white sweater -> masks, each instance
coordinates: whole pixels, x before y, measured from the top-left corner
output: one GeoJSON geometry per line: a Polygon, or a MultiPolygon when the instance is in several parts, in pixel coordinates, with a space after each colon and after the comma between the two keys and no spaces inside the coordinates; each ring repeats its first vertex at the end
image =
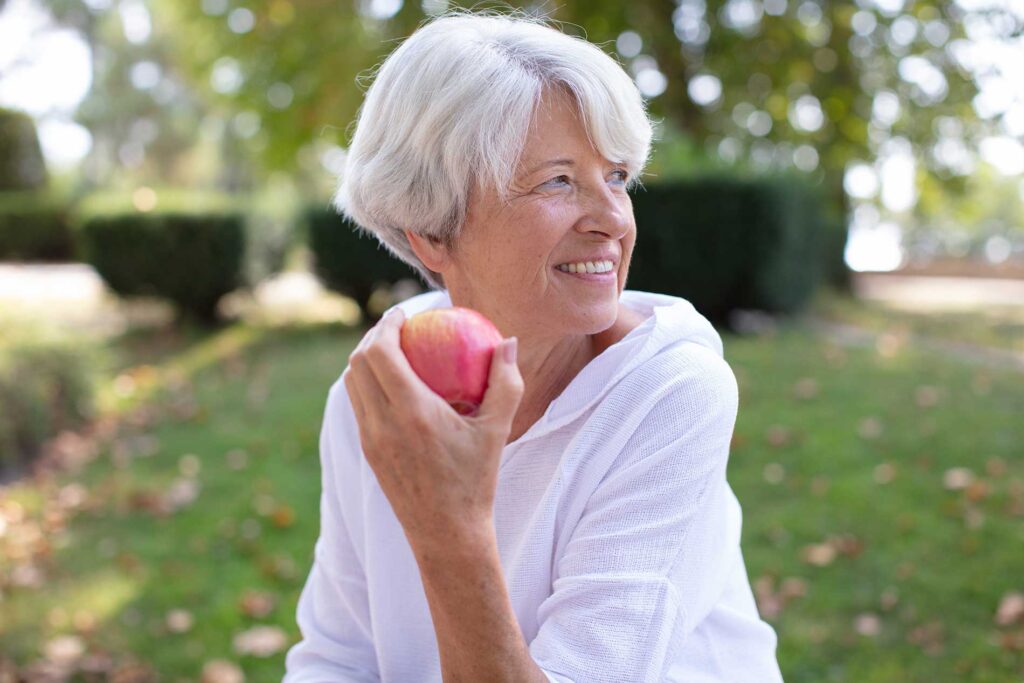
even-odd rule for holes
{"type": "MultiPolygon", "coordinates": [[[[521,632],[535,662],[553,682],[775,683],[782,680],[776,657],[777,636],[772,627],[759,618],[740,548],[741,508],[725,478],[729,449],[738,406],[738,389],[715,329],[685,299],[625,289],[620,302],[649,317],[585,367],[531,428],[502,452],[493,520],[505,579],[521,632]]],[[[284,683],[340,683],[363,681],[410,683],[442,681],[437,641],[417,564],[401,527],[361,451],[356,420],[341,378],[329,390],[320,438],[322,478],[321,524],[312,567],[298,604],[297,619],[303,638],[287,652],[284,683]]],[[[422,310],[452,305],[447,291],[430,291],[397,304],[409,316],[422,310]]]]}

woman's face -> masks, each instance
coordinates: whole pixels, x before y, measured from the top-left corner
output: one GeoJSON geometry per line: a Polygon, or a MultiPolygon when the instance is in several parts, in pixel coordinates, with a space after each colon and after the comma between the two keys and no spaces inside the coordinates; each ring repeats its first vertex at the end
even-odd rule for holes
{"type": "Polygon", "coordinates": [[[496,323],[503,334],[537,339],[597,333],[611,327],[618,315],[618,298],[625,285],[636,232],[631,200],[626,191],[626,167],[608,162],[591,146],[569,95],[557,90],[542,102],[528,134],[520,166],[514,179],[508,203],[504,205],[494,191],[471,196],[467,219],[450,262],[442,272],[453,303],[477,309],[496,323]],[[557,270],[561,263],[610,259],[613,268],[607,273],[586,278],[557,270]]]}

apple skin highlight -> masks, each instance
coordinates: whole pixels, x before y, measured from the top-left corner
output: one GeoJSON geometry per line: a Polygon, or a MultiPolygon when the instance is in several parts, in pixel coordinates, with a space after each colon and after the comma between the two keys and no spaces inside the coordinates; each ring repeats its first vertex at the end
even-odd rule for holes
{"type": "Polygon", "coordinates": [[[424,311],[405,319],[400,332],[400,345],[414,371],[431,389],[451,405],[460,415],[471,416],[477,413],[487,388],[491,364],[495,349],[503,340],[501,333],[489,319],[475,310],[463,307],[448,307],[424,311]]]}

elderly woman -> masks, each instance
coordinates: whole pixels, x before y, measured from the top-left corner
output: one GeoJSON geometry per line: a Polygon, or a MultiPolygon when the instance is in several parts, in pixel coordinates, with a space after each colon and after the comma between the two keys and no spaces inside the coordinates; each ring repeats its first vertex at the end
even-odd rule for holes
{"type": "Polygon", "coordinates": [[[285,683],[367,681],[707,682],[770,683],[782,680],[775,657],[776,633],[758,616],[740,548],[741,509],[724,476],[738,404],[737,386],[715,330],[686,300],[624,289],[637,232],[627,189],[637,182],[650,150],[651,127],[640,95],[624,69],[598,48],[535,19],[458,11],[424,24],[381,65],[362,106],[336,205],[420,273],[435,289],[400,303],[364,336],[327,398],[320,439],[322,486],[320,535],[296,615],[303,637],[287,654],[285,683]],[[493,321],[507,340],[494,354],[485,399],[477,415],[461,416],[417,377],[400,349],[399,331],[404,319],[422,310],[456,305],[475,309],[493,321]]]}

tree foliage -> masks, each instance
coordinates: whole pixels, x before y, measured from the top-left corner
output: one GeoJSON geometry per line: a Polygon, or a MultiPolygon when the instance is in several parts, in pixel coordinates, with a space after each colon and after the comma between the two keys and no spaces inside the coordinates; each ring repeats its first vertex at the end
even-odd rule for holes
{"type": "MultiPolygon", "coordinates": [[[[972,151],[999,123],[979,116],[974,105],[981,75],[971,68],[971,41],[1020,36],[1024,19],[1003,5],[975,3],[970,13],[956,0],[653,0],[562,0],[541,6],[520,2],[486,6],[545,14],[561,22],[565,31],[583,36],[613,53],[644,87],[652,113],[661,119],[661,146],[668,151],[681,140],[686,163],[701,155],[757,168],[798,168],[825,182],[837,208],[845,208],[844,173],[852,161],[870,161],[901,146],[911,149],[926,182],[956,194],[969,170],[940,150],[955,145],[972,151]]],[[[176,2],[172,0],[129,0],[103,11],[79,0],[45,0],[57,14],[83,27],[99,50],[95,92],[82,109],[81,118],[94,132],[105,127],[114,135],[138,130],[137,119],[157,121],[160,139],[143,143],[146,153],[164,143],[165,157],[175,157],[204,134],[242,185],[263,169],[320,173],[323,155],[347,145],[353,122],[375,66],[424,20],[453,6],[443,0],[408,2],[296,0],[176,2]],[[135,45],[116,35],[126,4],[144,7],[151,17],[152,36],[135,45]],[[124,75],[144,60],[160,66],[160,83],[139,93],[124,75]]],[[[679,170],[663,163],[654,165],[663,174],[679,170]]],[[[167,173],[167,160],[155,169],[167,173]]]]}

